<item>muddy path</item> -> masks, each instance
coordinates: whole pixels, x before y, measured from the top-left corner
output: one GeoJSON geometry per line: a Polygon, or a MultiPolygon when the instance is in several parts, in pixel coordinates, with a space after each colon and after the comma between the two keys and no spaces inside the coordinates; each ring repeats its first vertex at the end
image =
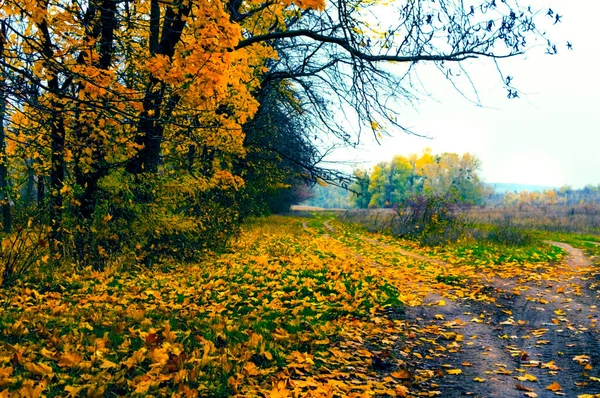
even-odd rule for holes
{"type": "Polygon", "coordinates": [[[557,395],[576,397],[585,394],[600,394],[600,334],[597,327],[599,298],[597,280],[588,278],[589,269],[592,265],[582,251],[564,243],[547,242],[560,247],[569,253],[564,264],[557,266],[556,275],[549,279],[528,275],[518,279],[502,279],[498,278],[488,281],[487,293],[492,300],[445,300],[446,306],[426,305],[440,301],[438,296],[429,297],[425,305],[408,308],[407,319],[415,328],[431,330],[431,341],[406,341],[412,350],[428,355],[428,361],[414,360],[415,371],[431,369],[437,376],[421,384],[423,391],[440,390],[441,396],[454,397],[465,396],[488,397],[553,397],[557,395]],[[461,369],[461,374],[448,375],[448,369],[461,369]],[[462,335],[458,339],[452,333],[462,335]]]}

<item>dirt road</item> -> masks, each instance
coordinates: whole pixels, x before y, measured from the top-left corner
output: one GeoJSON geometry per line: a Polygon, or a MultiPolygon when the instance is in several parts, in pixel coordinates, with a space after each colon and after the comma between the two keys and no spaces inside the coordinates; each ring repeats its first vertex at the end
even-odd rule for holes
{"type": "MultiPolygon", "coordinates": [[[[407,319],[417,328],[429,328],[432,332],[430,341],[408,341],[409,345],[423,356],[429,355],[429,361],[414,361],[414,367],[433,370],[439,377],[431,379],[422,385],[423,390],[431,391],[434,386],[445,397],[473,396],[478,397],[553,397],[559,395],[575,397],[585,394],[600,394],[600,335],[597,325],[598,315],[598,282],[585,277],[591,264],[582,251],[564,243],[547,242],[565,249],[569,254],[565,263],[557,269],[555,280],[537,279],[532,274],[519,279],[494,279],[486,292],[495,301],[445,300],[446,306],[420,306],[407,309],[407,319]],[[447,378],[447,369],[460,369],[462,373],[447,378]],[[451,333],[457,333],[463,336],[458,342],[451,333]],[[448,333],[451,341],[438,338],[448,333]]],[[[432,296],[426,301],[432,303],[439,302],[440,297],[432,296]]]]}

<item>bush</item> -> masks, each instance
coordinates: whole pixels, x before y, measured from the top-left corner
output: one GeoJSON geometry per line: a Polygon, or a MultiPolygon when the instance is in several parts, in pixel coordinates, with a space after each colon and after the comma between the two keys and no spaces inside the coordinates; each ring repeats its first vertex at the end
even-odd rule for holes
{"type": "Polygon", "coordinates": [[[465,225],[459,201],[451,195],[429,195],[419,194],[408,198],[396,208],[397,215],[392,222],[391,229],[392,234],[402,237],[419,240],[422,244],[435,245],[455,241],[465,234],[465,225]]]}
{"type": "Polygon", "coordinates": [[[2,234],[0,249],[0,286],[6,286],[13,283],[17,280],[29,270],[48,262],[50,257],[49,245],[47,240],[48,232],[48,228],[35,221],[40,219],[32,216],[27,222],[14,228],[13,232],[9,234],[2,234]]]}
{"type": "Polygon", "coordinates": [[[92,219],[84,221],[73,219],[73,238],[69,246],[82,265],[99,269],[116,262],[125,267],[140,265],[150,266],[163,260],[192,261],[207,250],[219,250],[225,247],[231,238],[239,229],[239,216],[233,201],[233,188],[220,188],[208,186],[191,177],[183,175],[154,175],[134,176],[116,172],[100,181],[97,203],[92,219]]]}

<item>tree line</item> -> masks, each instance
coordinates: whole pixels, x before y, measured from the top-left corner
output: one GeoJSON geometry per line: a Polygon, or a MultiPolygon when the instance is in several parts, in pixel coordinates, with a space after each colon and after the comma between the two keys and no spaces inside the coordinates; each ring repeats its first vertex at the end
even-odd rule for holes
{"type": "Polygon", "coordinates": [[[573,206],[589,204],[600,204],[600,185],[593,185],[589,184],[582,188],[576,189],[569,185],[565,185],[559,188],[549,189],[541,191],[530,191],[508,192],[492,195],[489,201],[489,205],[514,207],[525,206],[545,206],[552,205],[573,206]]]}
{"type": "Polygon", "coordinates": [[[444,197],[457,203],[465,205],[482,204],[492,192],[490,188],[486,186],[479,175],[480,162],[474,155],[467,153],[463,154],[449,153],[435,154],[428,148],[421,154],[411,154],[407,156],[396,155],[390,161],[377,163],[371,170],[359,169],[354,171],[355,180],[349,187],[348,191],[334,188],[327,189],[317,188],[315,195],[307,204],[327,208],[333,207],[350,208],[389,208],[396,207],[410,198],[421,195],[444,197]]]}

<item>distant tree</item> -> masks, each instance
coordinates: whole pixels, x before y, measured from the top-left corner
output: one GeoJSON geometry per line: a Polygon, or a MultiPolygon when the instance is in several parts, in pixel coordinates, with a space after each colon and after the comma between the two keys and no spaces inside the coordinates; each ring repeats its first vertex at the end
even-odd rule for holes
{"type": "Polygon", "coordinates": [[[372,194],[369,190],[370,182],[370,175],[368,171],[363,169],[356,169],[353,174],[354,178],[354,182],[350,186],[350,191],[349,193],[351,201],[355,207],[360,209],[364,209],[368,208],[371,198],[372,194]]]}
{"type": "Polygon", "coordinates": [[[440,155],[433,155],[430,150],[426,150],[420,155],[412,154],[407,157],[396,156],[389,162],[382,162],[374,166],[368,177],[366,171],[360,170],[355,172],[355,181],[351,188],[363,194],[355,197],[354,201],[357,207],[364,207],[368,202],[368,207],[374,208],[393,207],[411,197],[424,194],[439,197],[452,197],[456,203],[469,204],[475,204],[482,203],[486,193],[491,194],[479,177],[479,160],[472,155],[467,153],[460,156],[452,153],[444,153],[440,155]],[[363,193],[368,183],[368,196],[363,193]]]}
{"type": "Polygon", "coordinates": [[[371,194],[371,200],[368,207],[391,207],[399,203],[405,198],[409,187],[409,178],[411,174],[411,166],[408,160],[401,156],[396,156],[389,162],[384,162],[376,165],[373,169],[369,186],[369,190],[371,194]]]}
{"type": "Polygon", "coordinates": [[[456,197],[460,203],[475,204],[481,203],[483,199],[484,185],[480,179],[478,173],[480,166],[480,162],[477,158],[467,152],[461,156],[454,153],[444,153],[436,157],[433,162],[425,165],[423,169],[424,185],[425,192],[436,195],[446,195],[450,194],[456,197]]]}

